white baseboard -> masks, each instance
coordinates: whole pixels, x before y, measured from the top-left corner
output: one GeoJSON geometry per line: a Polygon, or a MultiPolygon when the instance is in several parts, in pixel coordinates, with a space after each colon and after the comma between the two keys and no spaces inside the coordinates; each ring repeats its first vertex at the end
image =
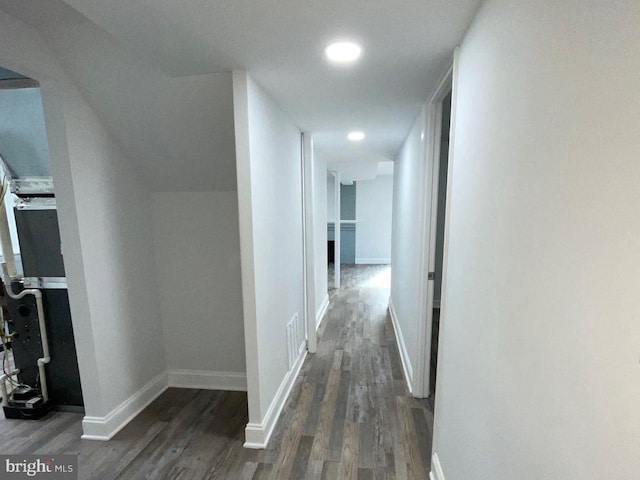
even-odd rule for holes
{"type": "Polygon", "coordinates": [[[360,257],[356,257],[355,262],[357,264],[390,264],[392,259],[388,258],[372,258],[360,257]]]}
{"type": "Polygon", "coordinates": [[[413,384],[413,370],[402,331],[400,327],[395,309],[392,301],[390,297],[389,302],[389,310],[397,341],[401,362],[409,390],[412,395],[414,391],[413,384]]]}
{"type": "Polygon", "coordinates": [[[82,439],[106,441],[110,439],[129,423],[134,418],[168,388],[168,379],[167,372],[162,372],[127,399],[103,417],[85,416],[82,422],[83,430],[82,439]]]}
{"type": "Polygon", "coordinates": [[[317,313],[316,318],[316,329],[317,331],[326,313],[330,303],[329,297],[328,293],[326,293],[321,306],[317,313]]]}
{"type": "Polygon", "coordinates": [[[245,430],[245,440],[244,447],[255,449],[262,449],[266,448],[281,412],[284,407],[306,357],[307,351],[308,350],[304,349],[292,367],[283,379],[261,423],[247,423],[245,430]]]}
{"type": "Polygon", "coordinates": [[[240,391],[247,391],[247,381],[245,373],[233,372],[202,371],[198,370],[185,370],[173,369],[168,371],[168,383],[169,387],[213,390],[240,391]]]}
{"type": "Polygon", "coordinates": [[[432,456],[432,465],[430,475],[430,480],[445,480],[444,474],[436,452],[434,452],[432,456]]]}
{"type": "Polygon", "coordinates": [[[247,385],[246,374],[233,372],[219,372],[188,370],[171,370],[160,374],[110,412],[105,417],[85,416],[82,421],[83,429],[82,439],[108,441],[114,436],[169,387],[217,390],[240,391],[247,391],[247,385]]]}

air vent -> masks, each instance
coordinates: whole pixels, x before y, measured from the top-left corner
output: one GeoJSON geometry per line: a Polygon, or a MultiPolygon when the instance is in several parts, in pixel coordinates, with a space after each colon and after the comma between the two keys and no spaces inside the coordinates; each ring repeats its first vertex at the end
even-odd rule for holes
{"type": "Polygon", "coordinates": [[[291,369],[304,348],[304,342],[301,338],[301,331],[297,312],[288,323],[287,326],[287,342],[288,364],[289,369],[291,369]]]}

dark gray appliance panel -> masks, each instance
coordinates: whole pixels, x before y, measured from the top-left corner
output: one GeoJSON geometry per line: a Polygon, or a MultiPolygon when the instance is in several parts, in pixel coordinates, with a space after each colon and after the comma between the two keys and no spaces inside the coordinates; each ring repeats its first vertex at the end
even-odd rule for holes
{"type": "Polygon", "coordinates": [[[57,214],[56,209],[45,209],[41,210],[31,209],[14,209],[23,267],[25,277],[65,277],[65,273],[62,254],[57,214]]]}
{"type": "MultiPolygon", "coordinates": [[[[73,329],[71,321],[67,290],[61,289],[42,290],[51,361],[46,367],[49,395],[54,404],[60,406],[83,406],[83,402],[73,329]]],[[[15,300],[5,297],[11,321],[10,329],[17,334],[13,342],[13,350],[16,367],[20,369],[19,380],[31,386],[36,386],[38,373],[37,359],[42,357],[42,346],[35,299],[31,294],[20,300],[15,300]]],[[[18,293],[21,289],[20,283],[14,283],[14,291],[18,293]]]]}

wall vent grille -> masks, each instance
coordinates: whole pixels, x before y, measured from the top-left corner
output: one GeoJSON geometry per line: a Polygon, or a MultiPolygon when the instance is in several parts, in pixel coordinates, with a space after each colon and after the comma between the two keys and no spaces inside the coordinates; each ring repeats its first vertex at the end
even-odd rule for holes
{"type": "Polygon", "coordinates": [[[287,326],[287,342],[288,364],[289,369],[291,369],[304,347],[304,343],[301,340],[299,320],[297,312],[288,323],[287,326]]]}

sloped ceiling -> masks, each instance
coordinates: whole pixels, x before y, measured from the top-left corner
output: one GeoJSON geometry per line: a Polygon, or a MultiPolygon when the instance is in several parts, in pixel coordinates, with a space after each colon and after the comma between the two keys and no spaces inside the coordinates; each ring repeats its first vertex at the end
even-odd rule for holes
{"type": "Polygon", "coordinates": [[[0,67],[0,80],[8,80],[23,79],[27,79],[28,77],[12,71],[5,68],[0,67]]]}
{"type": "Polygon", "coordinates": [[[260,0],[64,0],[0,0],[0,7],[37,27],[55,43],[54,48],[94,107],[129,155],[135,159],[154,188],[230,188],[232,172],[223,159],[233,154],[232,107],[227,101],[231,69],[247,69],[302,129],[314,133],[316,149],[331,156],[356,162],[394,159],[423,103],[447,64],[482,0],[260,0]],[[328,66],[323,57],[324,46],[336,39],[353,39],[363,44],[362,60],[350,68],[328,66]],[[368,137],[359,145],[350,145],[345,134],[352,129],[364,130],[368,137]]]}
{"type": "Polygon", "coordinates": [[[176,77],[171,77],[136,55],[125,45],[117,40],[63,2],[56,0],[0,0],[0,7],[8,13],[36,27],[127,156],[133,161],[133,165],[152,190],[163,191],[232,190],[236,189],[232,86],[231,73],[221,73],[176,77]]]}
{"type": "Polygon", "coordinates": [[[160,69],[173,76],[245,68],[268,90],[301,127],[316,134],[316,145],[321,149],[340,149],[346,146],[345,133],[357,128],[367,131],[367,147],[391,158],[395,157],[418,111],[452,54],[454,46],[460,41],[481,2],[473,0],[211,0],[64,0],[70,5],[153,62],[160,69]],[[338,38],[351,38],[360,42],[365,50],[362,59],[354,68],[333,68],[324,61],[323,50],[327,43],[338,38]]]}

